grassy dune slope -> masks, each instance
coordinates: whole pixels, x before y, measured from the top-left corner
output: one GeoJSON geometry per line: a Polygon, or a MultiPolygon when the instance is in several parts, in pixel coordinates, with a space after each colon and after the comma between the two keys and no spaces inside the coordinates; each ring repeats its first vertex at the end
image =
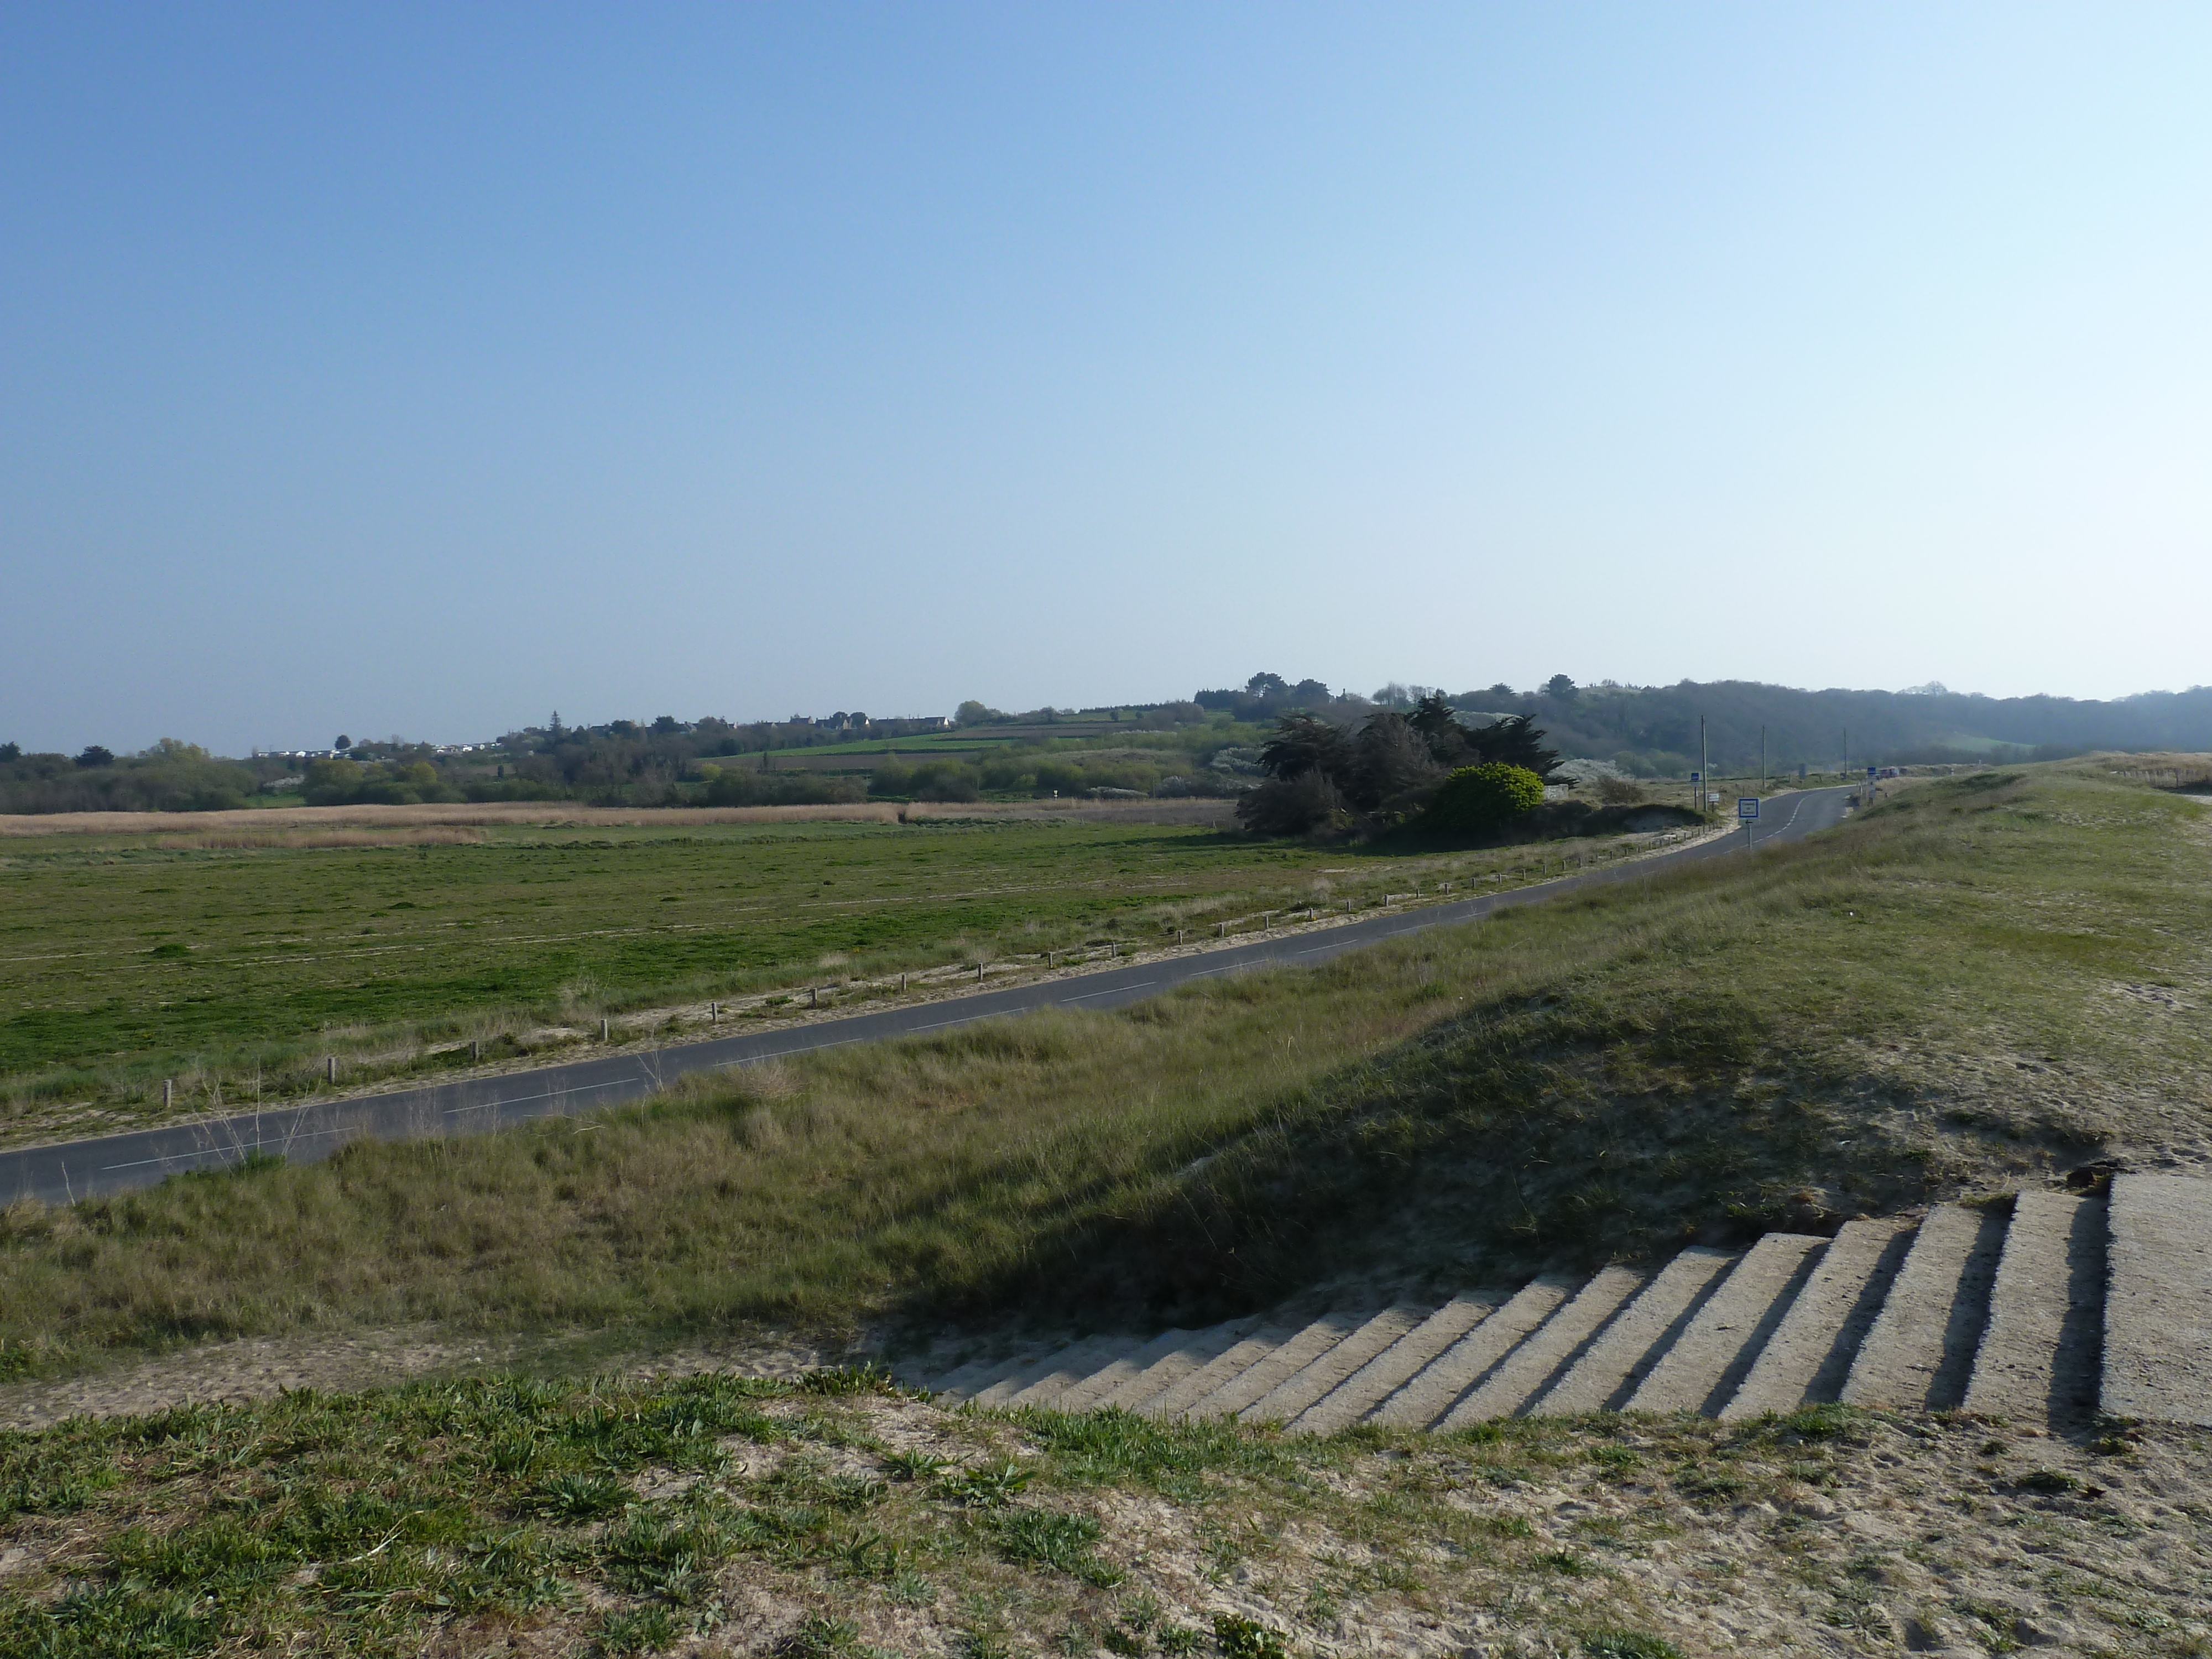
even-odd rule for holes
{"type": "Polygon", "coordinates": [[[1464,1285],[1912,1202],[1960,1187],[1999,1187],[2112,1152],[2212,1157],[2212,1044],[2194,1013],[2212,980],[2212,833],[2203,805],[2075,766],[1922,787],[1832,836],[1400,943],[1317,969],[1215,982],[1115,1015],[1027,1018],[684,1089],[641,1109],[485,1139],[353,1149],[331,1164],[193,1179],[64,1212],[10,1210],[0,1228],[0,1331],[20,1361],[214,1335],[429,1317],[492,1328],[712,1328],[759,1320],[837,1331],[887,1314],[1029,1309],[1065,1321],[1167,1320],[1251,1307],[1343,1277],[1464,1285]]]}

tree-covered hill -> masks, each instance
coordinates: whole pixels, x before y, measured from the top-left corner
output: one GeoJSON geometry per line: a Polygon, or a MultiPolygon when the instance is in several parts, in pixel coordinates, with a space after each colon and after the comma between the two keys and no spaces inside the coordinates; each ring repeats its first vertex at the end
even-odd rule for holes
{"type": "MultiPolygon", "coordinates": [[[[1391,684],[1369,696],[1261,672],[1239,688],[1200,690],[1188,700],[1004,714],[976,701],[962,704],[954,719],[872,720],[863,714],[740,724],[710,717],[530,728],[462,749],[394,740],[351,744],[347,759],[267,754],[230,763],[175,738],[121,757],[96,744],[73,757],[0,742],[0,813],[91,810],[199,810],[276,799],[313,804],[566,799],[629,805],[737,804],[857,798],[874,775],[927,766],[951,798],[1111,788],[1198,794],[1249,787],[1260,744],[1284,715],[1309,714],[1352,734],[1379,709],[1413,710],[1428,688],[1391,684]]],[[[1682,776],[1699,763],[1699,720],[1715,771],[1741,775],[1765,761],[1773,771],[1961,760],[2056,759],[2094,750],[2212,751],[2212,685],[2099,702],[2046,696],[1999,699],[1944,690],[1804,690],[1747,681],[1578,687],[1563,674],[1531,690],[1501,684],[1444,696],[1467,725],[1525,717],[1562,757],[1607,760],[1633,776],[1682,776]]],[[[887,775],[874,793],[908,793],[887,775]]]]}
{"type": "Polygon", "coordinates": [[[1716,770],[1745,770],[1759,764],[1763,726],[1769,763],[1777,769],[1968,759],[2051,758],[2095,750],[2212,750],[2212,687],[2149,693],[2106,702],[2039,696],[2002,699],[1944,691],[1807,690],[1752,682],[1683,683],[1666,687],[1577,686],[1559,676],[1537,692],[1511,693],[1504,686],[1455,695],[1449,699],[1462,711],[1529,715],[1564,755],[1605,759],[1639,775],[1684,773],[1698,763],[1700,716],[1716,770]]]}

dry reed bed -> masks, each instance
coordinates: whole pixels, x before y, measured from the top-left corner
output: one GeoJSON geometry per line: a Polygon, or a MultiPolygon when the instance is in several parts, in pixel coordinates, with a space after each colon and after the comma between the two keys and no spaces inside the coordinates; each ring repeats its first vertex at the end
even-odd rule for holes
{"type": "Polygon", "coordinates": [[[596,807],[566,802],[278,807],[203,812],[90,812],[0,816],[0,836],[151,834],[249,838],[167,842],[162,845],[221,849],[270,846],[337,846],[410,844],[435,840],[422,831],[508,827],[683,827],[823,822],[890,823],[925,820],[1052,817],[1075,820],[1198,823],[1227,822],[1234,804],[1212,799],[1109,801],[1070,799],[1019,802],[930,803],[871,802],[738,807],[596,807]],[[347,831],[378,831],[383,839],[268,840],[276,832],[336,836],[347,831]],[[392,840],[393,832],[406,832],[406,840],[392,840]]]}
{"type": "Polygon", "coordinates": [[[1150,799],[1135,800],[1097,800],[1081,797],[1012,802],[957,803],[915,801],[899,809],[902,822],[1018,818],[1051,818],[1088,823],[1129,823],[1225,826],[1234,823],[1234,801],[1211,798],[1150,799]]]}
{"type": "Polygon", "coordinates": [[[214,834],[293,830],[323,830],[356,827],[383,830],[432,826],[681,826],[830,821],[891,823],[900,815],[894,804],[870,803],[768,806],[651,808],[588,806],[572,802],[279,807],[185,813],[95,812],[0,816],[0,835],[118,834],[161,832],[214,834]]]}
{"type": "Polygon", "coordinates": [[[243,831],[204,835],[161,836],[153,844],[162,851],[247,851],[468,845],[481,844],[484,838],[482,828],[465,825],[432,825],[379,829],[277,830],[258,833],[243,831]]]}

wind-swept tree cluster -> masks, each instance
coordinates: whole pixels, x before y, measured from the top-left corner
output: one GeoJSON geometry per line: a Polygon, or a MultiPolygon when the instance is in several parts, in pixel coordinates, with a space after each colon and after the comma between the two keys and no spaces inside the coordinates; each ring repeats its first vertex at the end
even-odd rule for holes
{"type": "Polygon", "coordinates": [[[1265,672],[1251,676],[1243,689],[1199,690],[1192,699],[1199,710],[1226,714],[1238,721],[1257,722],[1282,714],[1285,709],[1311,710],[1340,702],[1361,702],[1348,693],[1340,698],[1319,679],[1305,678],[1293,684],[1279,675],[1265,672]]]}
{"type": "Polygon", "coordinates": [[[1371,714],[1354,729],[1304,711],[1282,716],[1260,757],[1268,779],[1239,801],[1238,819],[1248,829],[1266,835],[1299,835],[1322,830],[1381,830],[1422,814],[1449,776],[1468,769],[1502,765],[1531,773],[1539,787],[1552,777],[1560,756],[1544,743],[1544,734],[1527,716],[1514,716],[1481,726],[1464,726],[1443,696],[1431,692],[1406,712],[1385,709],[1371,714]]]}
{"type": "Polygon", "coordinates": [[[102,745],[88,745],[75,757],[57,753],[24,752],[16,743],[0,744],[0,813],[42,813],[89,811],[206,811],[242,807],[257,782],[245,767],[214,757],[204,748],[174,738],[165,738],[139,754],[119,757],[102,745]]]}

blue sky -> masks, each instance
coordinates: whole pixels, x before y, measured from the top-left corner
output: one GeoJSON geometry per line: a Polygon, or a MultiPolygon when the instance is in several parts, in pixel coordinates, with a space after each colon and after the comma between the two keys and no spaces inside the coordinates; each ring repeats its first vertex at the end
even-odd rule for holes
{"type": "Polygon", "coordinates": [[[1346,684],[1727,678],[2102,696],[2212,680],[2212,11],[2202,7],[1268,7],[62,6],[0,9],[0,736],[45,749],[187,736],[232,750],[374,733],[462,740],[546,717],[944,712],[967,696],[1011,708],[1176,696],[1265,670],[1346,684]]]}

